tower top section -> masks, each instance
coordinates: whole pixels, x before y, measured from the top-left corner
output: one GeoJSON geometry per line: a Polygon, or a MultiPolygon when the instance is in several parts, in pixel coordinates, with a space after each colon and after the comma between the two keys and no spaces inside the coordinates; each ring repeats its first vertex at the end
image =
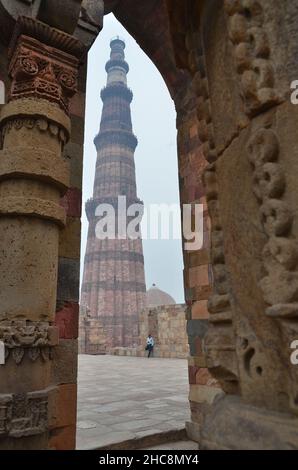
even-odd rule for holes
{"type": "Polygon", "coordinates": [[[126,46],[124,41],[118,37],[111,39],[110,44],[111,51],[110,54],[110,60],[106,63],[107,79],[107,86],[101,90],[101,98],[103,102],[103,109],[99,132],[94,141],[98,152],[102,146],[118,144],[127,148],[134,152],[137,145],[137,140],[133,133],[132,128],[130,104],[133,98],[133,93],[127,86],[126,77],[129,70],[129,66],[125,60],[125,56],[124,51],[126,46]]]}
{"type": "Polygon", "coordinates": [[[127,86],[127,74],[129,70],[128,64],[125,60],[125,55],[124,51],[126,46],[124,41],[118,37],[111,39],[110,44],[111,51],[110,56],[110,60],[106,63],[107,81],[107,86],[117,84],[121,84],[127,86]]]}
{"type": "Polygon", "coordinates": [[[110,42],[110,46],[112,50],[116,47],[122,48],[124,50],[126,46],[125,41],[118,36],[113,38],[112,38],[110,42]]]}

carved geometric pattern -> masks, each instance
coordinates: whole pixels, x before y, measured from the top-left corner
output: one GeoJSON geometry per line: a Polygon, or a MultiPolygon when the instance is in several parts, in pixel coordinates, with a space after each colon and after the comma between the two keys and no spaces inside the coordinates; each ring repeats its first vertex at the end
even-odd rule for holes
{"type": "Polygon", "coordinates": [[[48,422],[48,391],[46,390],[17,394],[6,394],[0,395],[0,436],[7,436],[16,438],[33,435],[40,434],[47,430],[48,422]]]}

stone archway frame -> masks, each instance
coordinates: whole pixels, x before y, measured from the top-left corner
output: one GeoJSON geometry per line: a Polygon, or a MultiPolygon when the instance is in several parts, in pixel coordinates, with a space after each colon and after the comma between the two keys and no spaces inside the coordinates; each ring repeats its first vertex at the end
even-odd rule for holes
{"type": "MultiPolygon", "coordinates": [[[[298,420],[293,418],[297,415],[297,368],[290,363],[290,344],[297,336],[297,240],[294,178],[297,149],[293,133],[297,117],[296,108],[290,102],[290,85],[297,71],[292,54],[296,47],[291,40],[291,16],[297,11],[298,5],[288,2],[283,13],[278,9],[272,17],[272,1],[228,1],[192,2],[187,5],[192,9],[191,21],[186,27],[184,22],[185,15],[178,11],[175,28],[178,48],[182,42],[180,35],[184,29],[185,47],[189,52],[189,65],[199,97],[200,138],[204,146],[204,154],[209,163],[204,173],[209,212],[211,219],[211,258],[214,280],[213,295],[209,298],[210,325],[205,342],[207,366],[220,383],[227,394],[203,412],[200,440],[202,448],[213,449],[286,449],[297,448],[298,420]],[[287,68],[279,68],[280,57],[287,57],[287,68]],[[283,42],[277,41],[277,37],[289,38],[283,42]],[[284,49],[289,44],[289,53],[284,49]]],[[[182,46],[178,59],[186,56],[182,46]]]]}
{"type": "MultiPolygon", "coordinates": [[[[185,277],[190,345],[193,355],[191,367],[199,369],[207,365],[228,395],[209,405],[208,400],[202,400],[201,384],[192,383],[190,397],[197,425],[198,437],[203,448],[297,448],[297,420],[287,417],[297,413],[297,372],[288,362],[287,344],[297,330],[296,311],[296,223],[295,182],[297,145],[294,138],[297,115],[288,99],[290,78],[295,79],[296,30],[292,28],[290,19],[297,11],[297,1],[286,2],[283,13],[277,8],[275,17],[270,16],[270,0],[204,1],[167,2],[166,27],[156,38],[164,46],[157,49],[151,31],[156,32],[156,16],[146,16],[146,22],[139,24],[139,15],[128,15],[136,6],[132,0],[114,6],[115,14],[131,34],[136,37],[147,54],[157,64],[175,100],[178,113],[178,144],[182,173],[181,202],[191,202],[205,196],[199,187],[199,176],[191,189],[185,167],[194,165],[200,175],[204,167],[203,160],[192,155],[205,155],[210,164],[204,171],[209,211],[212,221],[212,238],[211,260],[213,268],[214,292],[209,302],[211,325],[206,339],[204,322],[198,313],[209,287],[202,293],[203,279],[208,263],[204,254],[199,262],[185,253],[185,277]],[[169,37],[170,57],[165,55],[164,34],[169,37]],[[278,36],[288,38],[288,52],[278,40],[278,36]],[[216,68],[226,72],[220,76],[221,87],[217,87],[216,68]],[[287,57],[286,67],[280,67],[281,57],[287,57]],[[230,432],[225,431],[228,420],[230,432]],[[239,418],[242,432],[239,436],[239,418]],[[277,21],[283,15],[284,21],[277,21]]],[[[70,114],[73,131],[70,142],[64,147],[64,157],[71,157],[70,187],[63,201],[66,212],[66,228],[61,232],[59,246],[58,309],[55,320],[60,330],[60,345],[51,349],[57,360],[49,367],[39,366],[34,347],[30,354],[37,370],[33,382],[28,381],[28,367],[24,365],[17,372],[25,387],[22,395],[24,419],[28,422],[30,410],[39,409],[39,419],[21,435],[14,423],[15,395],[19,390],[15,383],[9,383],[8,393],[0,398],[7,413],[1,433],[4,446],[23,446],[24,438],[31,447],[71,448],[74,444],[75,416],[75,355],[78,289],[78,242],[69,245],[70,238],[79,232],[81,168],[84,89],[86,72],[83,67],[79,74],[79,91],[71,102],[70,114]],[[74,370],[67,374],[60,369],[66,356],[74,370]],[[65,408],[66,398],[71,396],[70,405],[65,408]],[[45,390],[41,396],[33,394],[45,390]],[[43,379],[46,370],[51,372],[43,379]]],[[[86,1],[80,14],[79,29],[67,26],[69,32],[78,35],[90,45],[98,31],[98,19],[93,21],[86,6],[97,4],[86,1]]],[[[13,20],[11,15],[1,31],[3,51],[13,20]]],[[[17,364],[22,364],[23,355],[18,346],[12,356],[17,364]]],[[[58,154],[65,142],[48,140],[58,154]]],[[[29,141],[36,135],[30,122],[25,132],[29,141]]],[[[48,332],[46,347],[52,347],[57,341],[48,332]]],[[[51,138],[62,135],[54,126],[49,126],[51,138]]],[[[24,207],[13,208],[13,215],[24,214],[24,207]]],[[[147,14],[154,3],[148,1],[142,11],[147,14]]],[[[45,218],[39,206],[34,213],[45,218]]],[[[13,147],[13,139],[8,140],[8,147],[13,147]]],[[[8,6],[2,0],[1,11],[8,6]]],[[[30,316],[29,310],[24,317],[27,322],[30,316]]],[[[52,316],[48,326],[53,327],[52,316]]],[[[1,215],[5,220],[6,208],[1,215]]],[[[25,178],[32,180],[32,173],[25,178]]]]}

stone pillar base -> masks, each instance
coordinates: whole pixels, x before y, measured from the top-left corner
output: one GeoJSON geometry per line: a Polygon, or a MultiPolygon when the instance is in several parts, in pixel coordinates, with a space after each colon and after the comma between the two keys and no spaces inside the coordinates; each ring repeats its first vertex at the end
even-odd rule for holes
{"type": "Polygon", "coordinates": [[[291,418],[291,416],[285,413],[279,413],[272,411],[258,408],[245,403],[237,396],[222,396],[215,399],[213,406],[205,416],[202,425],[200,435],[200,450],[291,450],[298,449],[298,418],[291,418]]]}

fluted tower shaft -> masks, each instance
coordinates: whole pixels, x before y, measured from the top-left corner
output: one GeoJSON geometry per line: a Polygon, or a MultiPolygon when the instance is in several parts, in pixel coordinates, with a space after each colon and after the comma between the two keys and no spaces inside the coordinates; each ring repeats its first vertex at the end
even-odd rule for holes
{"type": "Polygon", "coordinates": [[[86,204],[86,211],[89,223],[88,237],[84,265],[84,273],[81,298],[82,312],[85,312],[85,322],[81,321],[82,335],[84,342],[80,344],[82,352],[101,353],[99,333],[101,324],[106,340],[106,350],[119,346],[128,347],[136,346],[138,342],[138,316],[145,304],[145,283],[142,239],[98,239],[96,235],[96,225],[99,219],[95,215],[96,208],[103,203],[111,204],[118,214],[118,196],[125,196],[127,207],[134,203],[142,204],[137,196],[134,154],[137,144],[137,138],[133,135],[130,105],[133,95],[127,84],[127,75],[129,68],[124,56],[125,42],[117,38],[111,41],[111,56],[106,65],[107,77],[107,84],[101,93],[103,108],[99,132],[94,141],[97,151],[97,157],[93,196],[86,204]]]}

